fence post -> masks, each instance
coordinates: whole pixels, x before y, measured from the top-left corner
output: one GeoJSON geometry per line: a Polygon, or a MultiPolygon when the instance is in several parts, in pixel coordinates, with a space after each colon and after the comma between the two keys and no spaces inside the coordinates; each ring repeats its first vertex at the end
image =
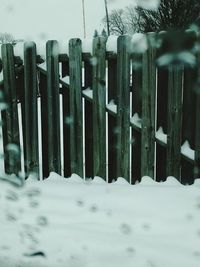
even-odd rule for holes
{"type": "Polygon", "coordinates": [[[13,46],[10,44],[3,44],[1,48],[2,50],[2,59],[4,83],[3,85],[4,91],[5,101],[8,106],[8,108],[2,111],[3,135],[3,140],[5,160],[5,172],[9,174],[13,173],[17,175],[21,169],[20,143],[19,132],[18,110],[17,106],[17,102],[16,81],[15,70],[14,57],[13,46]]]}
{"type": "MultiPolygon", "coordinates": [[[[142,55],[133,51],[132,58],[132,112],[131,116],[132,116],[137,113],[141,119],[142,115],[142,111],[141,113],[142,107],[142,55]]],[[[141,181],[141,132],[133,128],[132,129],[132,160],[131,158],[132,164],[132,172],[131,177],[132,175],[131,183],[134,184],[138,181],[141,181]]]]}
{"type": "MultiPolygon", "coordinates": [[[[194,178],[199,178],[200,176],[200,122],[199,118],[200,110],[200,54],[198,51],[197,56],[197,78],[195,92],[196,90],[196,97],[195,114],[196,118],[195,119],[195,153],[194,170],[194,178]]],[[[198,33],[198,42],[200,42],[200,36],[198,33]]]]}
{"type": "MultiPolygon", "coordinates": [[[[198,65],[197,64],[197,56],[195,52],[195,58],[196,62],[193,62],[192,66],[185,64],[184,68],[183,81],[184,81],[183,86],[183,99],[182,132],[182,144],[187,140],[189,142],[191,149],[194,150],[195,146],[195,100],[196,102],[195,88],[197,80],[198,65]]],[[[190,162],[182,157],[181,162],[181,184],[190,184],[194,183],[194,161],[190,162]]],[[[190,46],[190,51],[188,46],[189,53],[194,48],[197,42],[197,33],[193,31],[186,31],[185,34],[185,38],[187,42],[190,46]]]]}
{"type": "MultiPolygon", "coordinates": [[[[70,126],[68,122],[68,118],[70,117],[70,99],[69,95],[70,95],[69,89],[63,86],[62,87],[62,95],[63,119],[63,153],[64,163],[63,161],[64,169],[64,177],[70,177],[71,175],[71,170],[70,161],[71,163],[69,150],[70,146],[70,126]]],[[[67,75],[69,75],[69,61],[67,58],[67,61],[62,62],[62,77],[64,77],[67,75]]]]}
{"type": "Polygon", "coordinates": [[[118,37],[118,41],[117,46],[118,46],[117,65],[117,78],[118,76],[117,85],[117,126],[116,130],[117,138],[117,177],[122,177],[129,181],[130,177],[130,135],[130,37],[125,35],[118,37]]]}
{"type": "Polygon", "coordinates": [[[24,97],[24,124],[25,122],[24,129],[24,133],[25,167],[26,174],[33,173],[39,178],[39,170],[38,137],[38,119],[37,110],[38,112],[37,105],[37,82],[36,59],[36,47],[35,43],[31,42],[27,42],[24,46],[24,84],[25,88],[24,97]]]}
{"type": "MultiPolygon", "coordinates": [[[[94,177],[94,173],[93,162],[93,152],[93,104],[86,99],[85,100],[85,107],[84,105],[85,111],[85,174],[86,178],[93,177],[94,177]]],[[[84,61],[84,87],[85,89],[89,88],[92,89],[92,83],[93,71],[91,61],[91,55],[89,55],[84,61]]]]}
{"type": "Polygon", "coordinates": [[[42,137],[43,135],[43,154],[42,152],[43,160],[43,169],[44,177],[48,177],[49,173],[53,171],[59,174],[61,173],[61,167],[60,144],[60,120],[59,97],[59,74],[58,53],[59,53],[58,49],[58,45],[57,41],[48,41],[46,45],[47,70],[47,88],[43,88],[41,93],[42,101],[42,124],[44,124],[42,128],[43,132],[42,137]]]}
{"type": "Polygon", "coordinates": [[[141,147],[142,145],[141,152],[141,176],[149,176],[154,180],[154,172],[155,150],[155,112],[156,80],[156,49],[152,46],[151,41],[156,36],[153,34],[148,34],[147,36],[148,46],[148,50],[144,53],[143,58],[143,69],[142,92],[142,142],[141,147]]]}
{"type": "Polygon", "coordinates": [[[94,176],[99,176],[106,179],[106,84],[105,80],[106,70],[106,39],[103,37],[98,37],[93,39],[93,60],[94,58],[93,67],[93,158],[94,176]]]}
{"type": "Polygon", "coordinates": [[[194,178],[199,178],[200,176],[200,125],[199,121],[200,107],[200,96],[199,93],[196,97],[196,119],[195,140],[195,154],[194,171],[194,178]]]}
{"type": "Polygon", "coordinates": [[[41,98],[41,119],[42,145],[42,173],[43,179],[49,176],[48,163],[48,156],[47,158],[48,152],[47,138],[48,134],[48,125],[47,120],[48,122],[47,105],[47,75],[41,72],[39,74],[39,90],[41,98]]]}
{"type": "MultiPolygon", "coordinates": [[[[167,117],[168,95],[168,85],[169,77],[168,79],[169,72],[167,67],[163,67],[158,65],[157,74],[157,127],[157,131],[161,126],[165,135],[167,132],[167,117]]],[[[156,164],[156,181],[160,182],[161,181],[165,181],[166,179],[166,154],[167,156],[166,148],[167,147],[163,146],[157,142],[156,145],[156,158],[159,159],[159,164],[156,164]]],[[[166,49],[163,45],[158,49],[157,54],[158,59],[164,54],[166,53],[166,49]]],[[[158,42],[162,42],[165,38],[166,32],[161,31],[158,35],[158,39],[159,38],[158,42]]]]}
{"type": "MultiPolygon", "coordinates": [[[[196,98],[194,90],[197,77],[197,68],[190,68],[186,66],[184,70],[184,74],[183,95],[183,112],[182,133],[182,140],[183,142],[188,141],[191,147],[191,149],[194,149],[195,145],[195,106],[196,98]]],[[[188,183],[191,184],[194,182],[194,164],[193,164],[189,162],[182,158],[181,163],[181,182],[184,184],[188,183]]]]}
{"type": "MultiPolygon", "coordinates": [[[[158,65],[158,72],[157,77],[158,75],[157,81],[158,79],[157,88],[157,131],[161,126],[162,128],[164,133],[167,133],[167,118],[168,88],[168,82],[169,78],[168,77],[169,73],[167,68],[159,67],[158,65]]],[[[160,182],[161,181],[165,181],[166,179],[166,147],[161,146],[158,142],[156,145],[156,158],[160,160],[158,164],[156,164],[156,181],[160,182]]]]}
{"type": "MultiPolygon", "coordinates": [[[[116,144],[117,140],[116,139],[116,116],[111,115],[113,114],[108,114],[108,182],[112,182],[113,180],[117,178],[116,169],[117,160],[116,155],[116,144]]],[[[112,57],[108,59],[108,102],[112,101],[113,99],[116,105],[116,98],[117,78],[117,57],[114,56],[112,57]]]]}
{"type": "Polygon", "coordinates": [[[71,39],[69,43],[69,63],[70,85],[70,138],[71,142],[70,146],[71,160],[71,171],[83,177],[83,120],[82,115],[83,117],[82,110],[82,47],[80,39],[71,39]]]}
{"type": "Polygon", "coordinates": [[[183,65],[178,64],[174,66],[170,65],[169,67],[169,71],[168,94],[168,124],[167,131],[167,165],[166,172],[167,176],[173,176],[180,180],[180,175],[181,175],[180,171],[181,157],[181,135],[182,113],[182,97],[183,75],[183,65]]]}

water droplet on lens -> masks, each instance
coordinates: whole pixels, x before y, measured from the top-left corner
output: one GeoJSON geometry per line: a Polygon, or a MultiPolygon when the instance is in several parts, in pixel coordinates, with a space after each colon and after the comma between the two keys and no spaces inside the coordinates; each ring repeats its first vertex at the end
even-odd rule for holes
{"type": "Polygon", "coordinates": [[[37,218],[37,224],[41,226],[47,226],[48,224],[48,220],[45,216],[41,216],[37,218]]]}
{"type": "Polygon", "coordinates": [[[131,233],[131,231],[132,231],[130,226],[128,224],[124,223],[122,224],[121,225],[121,229],[122,233],[127,235],[131,233]]]}

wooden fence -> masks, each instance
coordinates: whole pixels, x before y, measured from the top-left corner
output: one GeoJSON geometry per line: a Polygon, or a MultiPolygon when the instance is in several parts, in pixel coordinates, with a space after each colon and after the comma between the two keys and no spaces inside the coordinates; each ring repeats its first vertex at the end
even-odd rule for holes
{"type": "Polygon", "coordinates": [[[98,37],[93,40],[93,53],[83,53],[81,39],[70,39],[68,54],[59,54],[58,41],[48,41],[46,45],[46,59],[44,63],[38,54],[35,43],[29,42],[24,44],[24,59],[14,56],[12,44],[2,44],[2,53],[3,79],[1,83],[1,102],[7,103],[8,107],[1,112],[6,173],[14,173],[18,174],[21,169],[20,152],[15,149],[20,143],[18,106],[21,102],[24,157],[26,174],[33,172],[39,176],[39,152],[38,121],[41,120],[42,138],[42,168],[43,178],[48,177],[51,171],[69,177],[73,172],[83,177],[101,176],[109,182],[118,177],[123,177],[132,183],[140,181],[141,177],[147,175],[158,181],[165,180],[167,176],[174,176],[184,184],[192,184],[195,178],[200,177],[200,121],[198,117],[200,110],[200,97],[196,82],[200,77],[200,59],[198,51],[190,51],[197,63],[193,66],[184,66],[183,62],[171,62],[162,68],[158,62],[166,56],[163,46],[158,48],[154,39],[163,35],[148,34],[146,40],[149,47],[142,53],[138,53],[136,47],[129,36],[120,36],[117,41],[117,53],[106,51],[106,38],[98,37]],[[41,113],[38,112],[38,98],[41,104],[41,113]],[[187,144],[186,140],[190,143],[191,150],[187,144]]]}

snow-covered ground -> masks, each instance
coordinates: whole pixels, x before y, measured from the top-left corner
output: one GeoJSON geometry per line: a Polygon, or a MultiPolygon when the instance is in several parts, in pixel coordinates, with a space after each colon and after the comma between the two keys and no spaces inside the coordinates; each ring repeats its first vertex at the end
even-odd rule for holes
{"type": "MultiPolygon", "coordinates": [[[[141,183],[133,186],[120,177],[115,183],[107,184],[100,178],[84,181],[75,175],[68,179],[64,179],[53,172],[48,179],[40,182],[28,179],[24,187],[18,188],[7,182],[2,182],[0,173],[0,267],[124,267],[200,267],[200,180],[196,180],[193,186],[184,186],[170,176],[165,183],[157,183],[145,176],[141,183]]],[[[41,41],[43,45],[40,51],[44,51],[44,45],[46,39],[56,39],[64,41],[64,48],[67,52],[67,39],[74,37],[83,37],[82,0],[2,0],[0,14],[1,32],[9,32],[17,38],[23,38],[27,40],[41,41]]],[[[102,30],[101,19],[105,16],[104,0],[85,0],[87,37],[92,37],[95,28],[102,30]]],[[[108,0],[108,9],[124,7],[135,0],[108,0]]],[[[111,37],[107,44],[107,51],[116,51],[116,37],[111,37]]],[[[194,153],[187,142],[182,147],[182,153],[193,157],[194,153]]],[[[166,143],[166,135],[161,128],[156,137],[166,143]]],[[[83,51],[91,47],[91,40],[86,39],[83,43],[83,51]]],[[[132,118],[132,123],[140,127],[140,118],[136,115],[132,118]]],[[[116,105],[112,101],[107,108],[116,113],[116,105]]],[[[158,0],[137,0],[145,4],[152,2],[157,4],[158,0]]],[[[20,56],[23,50],[16,45],[15,53],[20,56]]],[[[88,97],[92,97],[92,89],[84,92],[88,97]]],[[[2,146],[0,141],[0,154],[2,154],[2,146]]],[[[0,170],[4,168],[0,160],[0,170]]]]}
{"type": "Polygon", "coordinates": [[[117,182],[110,184],[105,183],[102,179],[96,177],[93,181],[84,181],[74,174],[71,179],[64,179],[57,175],[52,173],[49,179],[42,182],[28,180],[24,188],[15,188],[10,183],[0,182],[0,267],[40,267],[44,266],[53,267],[123,267],[199,267],[200,259],[200,183],[198,179],[193,186],[182,186],[175,178],[170,178],[164,183],[157,183],[145,176],[141,183],[133,186],[128,184],[125,180],[119,178],[117,182]]]}

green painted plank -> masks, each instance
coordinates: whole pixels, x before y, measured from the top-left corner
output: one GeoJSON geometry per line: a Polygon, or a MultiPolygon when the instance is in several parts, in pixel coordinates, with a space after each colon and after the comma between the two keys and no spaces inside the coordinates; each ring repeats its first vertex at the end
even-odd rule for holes
{"type": "Polygon", "coordinates": [[[3,67],[2,64],[2,59],[0,57],[0,74],[1,72],[3,67]]]}
{"type": "Polygon", "coordinates": [[[39,91],[41,98],[41,121],[42,139],[42,174],[43,178],[47,178],[49,176],[48,159],[48,145],[47,141],[48,135],[48,121],[47,102],[47,78],[46,74],[40,71],[38,76],[39,78],[39,91]]]}
{"type": "MultiPolygon", "coordinates": [[[[117,137],[116,133],[117,123],[116,116],[112,116],[114,115],[108,113],[108,182],[111,182],[117,178],[116,168],[117,160],[116,153],[117,137]]],[[[117,58],[109,58],[108,61],[108,103],[112,100],[114,100],[115,105],[116,103],[116,98],[117,78],[117,58]]]]}
{"type": "MultiPolygon", "coordinates": [[[[133,53],[132,56],[132,117],[136,112],[141,119],[142,113],[142,55],[140,54],[133,53]]],[[[131,158],[132,164],[132,170],[131,177],[132,175],[131,181],[134,185],[137,181],[141,181],[141,133],[136,130],[132,128],[132,160],[131,158]]]]}
{"type": "MultiPolygon", "coordinates": [[[[195,154],[194,171],[194,178],[199,178],[200,176],[200,122],[199,118],[200,110],[200,90],[199,86],[200,68],[200,54],[198,51],[197,56],[197,81],[195,91],[195,99],[196,97],[195,106],[195,146],[194,144],[195,150],[195,154]]],[[[200,40],[200,36],[198,33],[198,43],[200,40]]]]}
{"type": "Polygon", "coordinates": [[[155,150],[155,107],[156,85],[156,61],[155,63],[156,57],[156,50],[151,44],[150,40],[153,38],[152,34],[148,34],[147,36],[148,46],[148,50],[144,53],[143,58],[143,71],[142,94],[142,131],[141,154],[141,176],[149,176],[154,179],[154,172],[155,150]]]}
{"type": "MultiPolygon", "coordinates": [[[[93,162],[93,152],[93,104],[90,102],[85,98],[85,103],[84,107],[85,111],[85,174],[86,178],[90,178],[94,177],[94,173],[93,162]]],[[[84,59],[84,87],[85,89],[89,88],[92,89],[93,75],[93,71],[92,69],[93,67],[91,63],[91,56],[84,59]]]]}
{"type": "Polygon", "coordinates": [[[21,168],[20,144],[19,131],[18,111],[17,104],[16,79],[14,59],[13,46],[10,44],[3,44],[1,48],[2,50],[2,64],[3,68],[4,86],[3,84],[4,91],[4,95],[6,103],[8,104],[8,108],[2,111],[3,135],[4,146],[5,166],[5,172],[9,174],[16,173],[14,174],[18,175],[21,168]]]}
{"type": "MultiPolygon", "coordinates": [[[[157,131],[161,126],[162,128],[164,133],[167,133],[167,113],[168,93],[168,69],[164,68],[159,68],[158,66],[157,81],[157,131]]],[[[156,146],[156,157],[158,160],[158,164],[156,164],[156,181],[165,181],[166,179],[166,156],[167,152],[165,147],[162,147],[157,141],[156,146]]]]}
{"type": "Polygon", "coordinates": [[[70,85],[70,122],[71,120],[70,127],[70,141],[71,169],[72,173],[75,173],[82,177],[83,177],[83,122],[82,99],[82,44],[80,39],[71,39],[69,43],[69,63],[70,85]]]}
{"type": "MultiPolygon", "coordinates": [[[[195,104],[194,106],[196,96],[194,91],[197,75],[197,68],[193,68],[185,67],[184,72],[183,96],[183,110],[182,131],[182,144],[187,140],[189,143],[192,149],[196,148],[195,147],[195,104]]],[[[182,168],[181,169],[181,182],[184,184],[192,184],[194,181],[194,165],[182,158],[181,163],[182,168]]]]}
{"type": "Polygon", "coordinates": [[[105,60],[106,52],[106,39],[103,37],[98,37],[93,40],[93,81],[92,87],[93,91],[93,158],[94,176],[99,176],[106,179],[106,89],[105,85],[106,65],[106,58],[105,60]]]}
{"type": "Polygon", "coordinates": [[[183,76],[183,65],[177,65],[173,66],[169,65],[169,71],[168,94],[168,114],[167,145],[167,161],[166,172],[167,176],[173,176],[180,180],[181,172],[180,174],[181,166],[181,137],[182,115],[182,98],[183,76]]]}
{"type": "Polygon", "coordinates": [[[195,154],[194,171],[194,178],[199,178],[200,176],[200,124],[199,120],[200,108],[200,95],[198,94],[197,93],[196,100],[196,116],[195,139],[195,154]]]}
{"type": "MultiPolygon", "coordinates": [[[[197,72],[198,72],[197,68],[197,64],[193,66],[185,66],[184,71],[183,97],[183,103],[182,136],[182,143],[183,143],[187,140],[193,150],[195,147],[195,104],[194,106],[195,100],[195,89],[197,78],[197,72]]],[[[184,159],[185,158],[182,158],[181,163],[181,182],[184,184],[192,184],[194,181],[194,161],[193,164],[192,164],[184,159]]],[[[187,41],[194,45],[195,42],[196,44],[197,38],[197,33],[192,31],[187,31],[185,34],[185,38],[187,38],[187,41]]]]}
{"type": "Polygon", "coordinates": [[[122,177],[129,181],[130,181],[130,133],[130,74],[130,37],[125,35],[118,37],[118,41],[117,45],[118,47],[117,62],[117,94],[117,126],[116,130],[117,138],[117,176],[122,177]]]}
{"type": "Polygon", "coordinates": [[[24,124],[25,122],[23,137],[24,135],[25,165],[25,170],[28,176],[29,173],[34,173],[39,179],[39,165],[38,142],[38,118],[37,97],[37,93],[38,89],[37,86],[36,53],[36,47],[35,43],[31,42],[27,42],[24,46],[24,84],[25,88],[24,95],[24,124]]]}
{"type": "MultiPolygon", "coordinates": [[[[70,152],[69,154],[70,148],[70,123],[69,125],[70,119],[69,121],[70,113],[70,99],[69,94],[70,96],[69,88],[67,88],[63,86],[62,89],[62,95],[63,115],[63,154],[64,163],[63,161],[64,173],[64,177],[70,177],[71,175],[71,167],[70,152]]],[[[64,77],[67,75],[69,75],[69,60],[62,62],[62,77],[64,77]]]]}
{"type": "Polygon", "coordinates": [[[46,101],[45,106],[43,112],[47,112],[47,122],[44,122],[44,117],[42,123],[44,123],[47,128],[46,137],[43,133],[43,143],[46,143],[46,148],[43,152],[43,158],[47,158],[48,163],[47,170],[44,177],[48,177],[49,173],[53,171],[59,174],[61,173],[61,166],[60,143],[60,119],[59,96],[59,67],[58,56],[59,50],[57,41],[48,41],[46,45],[47,72],[47,85],[46,92],[43,97],[46,97],[46,101]]]}
{"type": "MultiPolygon", "coordinates": [[[[157,131],[161,126],[165,135],[167,132],[167,119],[168,99],[168,83],[169,79],[168,76],[169,74],[168,69],[166,66],[162,66],[158,65],[157,76],[157,127],[157,131]]],[[[156,146],[156,158],[159,159],[157,164],[156,165],[156,181],[165,181],[167,177],[166,172],[166,168],[167,152],[166,147],[164,147],[159,143],[157,141],[156,146]]],[[[158,43],[163,44],[159,47],[157,51],[157,55],[158,59],[159,59],[168,52],[165,50],[168,49],[168,45],[166,45],[167,36],[167,32],[163,31],[158,34],[158,39],[159,37],[158,43]]]]}

